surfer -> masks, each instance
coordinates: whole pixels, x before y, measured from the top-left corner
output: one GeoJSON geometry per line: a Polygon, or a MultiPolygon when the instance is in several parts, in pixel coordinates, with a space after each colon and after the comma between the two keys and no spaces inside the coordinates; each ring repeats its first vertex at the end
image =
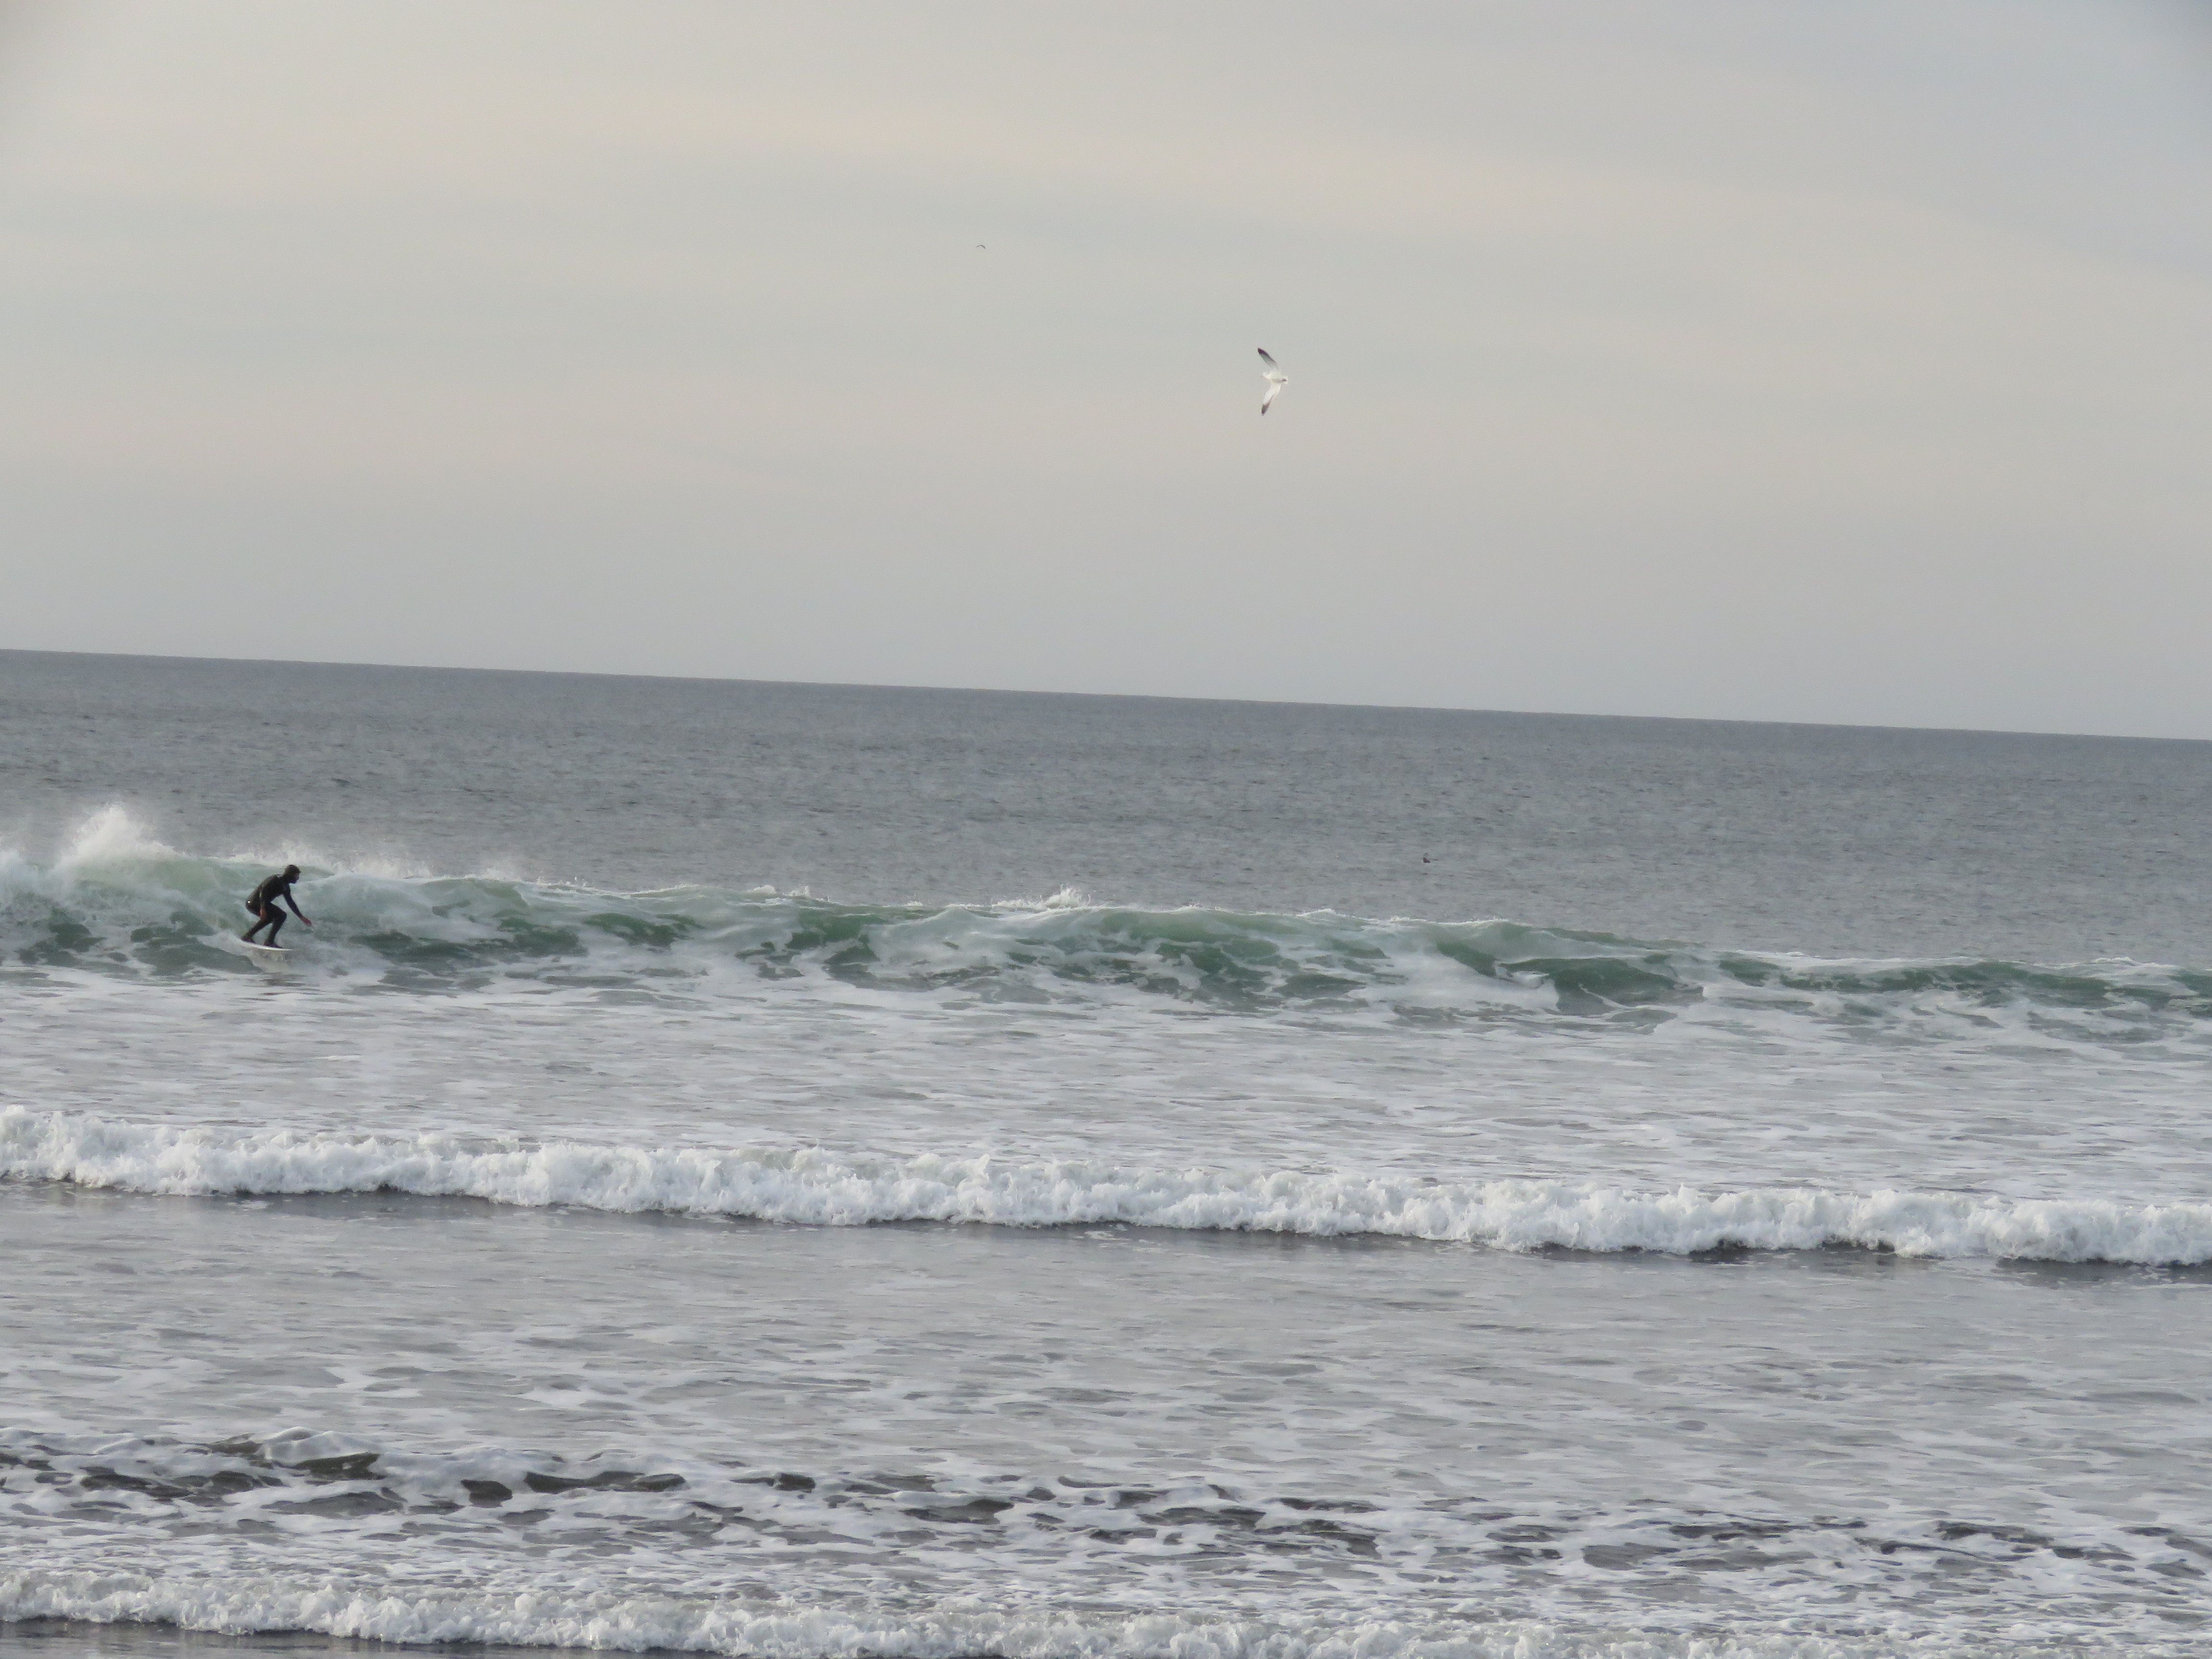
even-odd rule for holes
{"type": "Polygon", "coordinates": [[[254,935],[265,927],[269,929],[267,946],[282,949],[277,944],[278,934],[286,920],[279,903],[290,905],[291,912],[312,929],[313,924],[299,908],[290,889],[301,874],[299,866],[289,864],[281,873],[266,878],[253,891],[246,902],[249,911],[258,919],[242,936],[246,943],[255,943],[254,935]]]}

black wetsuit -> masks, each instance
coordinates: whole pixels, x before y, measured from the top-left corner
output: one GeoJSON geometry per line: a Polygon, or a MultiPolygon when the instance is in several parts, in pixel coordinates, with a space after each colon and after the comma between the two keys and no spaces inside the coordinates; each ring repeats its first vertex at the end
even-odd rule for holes
{"type": "Polygon", "coordinates": [[[246,902],[249,911],[259,919],[244,937],[250,942],[264,926],[269,929],[267,944],[274,947],[287,917],[279,903],[290,903],[294,914],[298,914],[297,905],[291,896],[291,882],[280,873],[267,878],[256,888],[246,902]]]}

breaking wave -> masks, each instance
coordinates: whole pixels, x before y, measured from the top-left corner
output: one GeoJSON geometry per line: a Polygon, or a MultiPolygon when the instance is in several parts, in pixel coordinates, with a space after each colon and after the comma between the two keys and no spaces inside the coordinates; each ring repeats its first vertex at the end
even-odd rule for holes
{"type": "Polygon", "coordinates": [[[1800,1250],[1842,1246],[1914,1256],[2190,1266],[2212,1261],[2212,1203],[2132,1204],[2102,1199],[2024,1199],[1942,1191],[1838,1191],[1808,1187],[1654,1190],[1593,1182],[1520,1179],[1447,1183],[1337,1171],[1140,1168],[1075,1160],[849,1154],[812,1146],[720,1149],[599,1145],[572,1141],[486,1144],[438,1134],[409,1138],[148,1125],[15,1107],[0,1110],[0,1176],[173,1196],[391,1192],[634,1213],[652,1212],[832,1226],[926,1222],[1038,1227],[1095,1224],[1324,1237],[1370,1235],[1503,1248],[1691,1255],[1722,1249],[1800,1250]]]}
{"type": "MultiPolygon", "coordinates": [[[[2009,1025],[2065,1040],[2126,1045],[2212,1039],[2212,972],[2122,961],[2057,967],[1985,959],[1843,960],[1648,940],[1496,919],[1455,921],[1114,906],[1066,891],[1042,900],[955,905],[842,903],[806,895],[701,884],[630,894],[505,878],[341,872],[310,866],[300,895],[317,928],[289,927],[303,974],[350,985],[440,993],[511,981],[647,995],[763,993],[781,985],[958,996],[1013,1003],[1073,1003],[1124,997],[1226,1012],[1377,1009],[1403,1018],[1561,1017],[1651,1024],[1696,1011],[1805,1014],[1830,1027],[1953,1032],[2009,1025]]],[[[191,856],[148,839],[118,811],[95,817],[65,856],[46,866],[0,854],[0,971],[77,970],[157,978],[252,974],[234,939],[246,921],[242,900],[269,863],[191,856]]]]}

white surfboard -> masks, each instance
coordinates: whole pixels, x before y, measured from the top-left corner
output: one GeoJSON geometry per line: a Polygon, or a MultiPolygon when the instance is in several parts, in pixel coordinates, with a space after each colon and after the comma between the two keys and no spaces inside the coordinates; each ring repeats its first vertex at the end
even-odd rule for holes
{"type": "Polygon", "coordinates": [[[289,966],[293,953],[286,947],[268,945],[240,940],[241,947],[256,966],[266,972],[283,972],[289,966]]]}

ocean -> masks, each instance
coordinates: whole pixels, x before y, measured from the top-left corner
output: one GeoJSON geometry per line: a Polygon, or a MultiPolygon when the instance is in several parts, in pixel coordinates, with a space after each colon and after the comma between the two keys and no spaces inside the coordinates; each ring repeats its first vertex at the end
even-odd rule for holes
{"type": "Polygon", "coordinates": [[[0,1646],[45,1656],[661,1650],[799,1659],[1808,1659],[2201,1652],[2212,1621],[2212,745],[2178,742],[0,653],[0,1646]],[[280,972],[237,950],[246,892],[289,859],[305,869],[280,972]]]}

